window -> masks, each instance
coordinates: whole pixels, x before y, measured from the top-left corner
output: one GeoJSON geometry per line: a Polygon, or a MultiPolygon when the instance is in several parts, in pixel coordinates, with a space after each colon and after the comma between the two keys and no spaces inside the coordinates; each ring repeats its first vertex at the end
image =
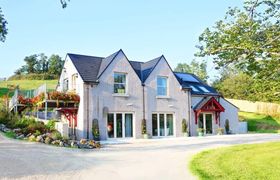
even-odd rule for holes
{"type": "Polygon", "coordinates": [[[133,137],[133,114],[131,113],[108,113],[107,120],[107,132],[108,138],[129,138],[133,137]]]}
{"type": "Polygon", "coordinates": [[[157,77],[157,95],[160,96],[167,96],[167,77],[157,77]]]}
{"type": "Polygon", "coordinates": [[[78,89],[76,87],[77,83],[76,85],[77,82],[78,74],[73,74],[72,77],[72,90],[76,91],[74,90],[78,89]]]}
{"type": "Polygon", "coordinates": [[[114,93],[121,94],[125,94],[126,92],[126,74],[124,73],[114,73],[114,93]]]}
{"type": "Polygon", "coordinates": [[[69,87],[68,83],[69,83],[68,79],[64,79],[63,82],[63,90],[64,92],[68,91],[68,87],[69,87]]]}
{"type": "Polygon", "coordinates": [[[157,113],[153,113],[152,116],[152,135],[155,136],[173,136],[174,134],[174,129],[173,114],[157,113]]]}

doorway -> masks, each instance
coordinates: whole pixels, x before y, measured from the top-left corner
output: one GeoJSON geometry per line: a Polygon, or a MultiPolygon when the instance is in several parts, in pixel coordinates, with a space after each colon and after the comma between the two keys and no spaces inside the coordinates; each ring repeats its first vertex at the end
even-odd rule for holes
{"type": "Polygon", "coordinates": [[[108,113],[107,118],[107,134],[108,138],[129,138],[133,137],[133,113],[108,113]]]}
{"type": "Polygon", "coordinates": [[[212,124],[213,122],[213,114],[211,113],[200,113],[199,116],[198,128],[202,128],[204,132],[204,134],[212,134],[213,132],[212,124]]]}

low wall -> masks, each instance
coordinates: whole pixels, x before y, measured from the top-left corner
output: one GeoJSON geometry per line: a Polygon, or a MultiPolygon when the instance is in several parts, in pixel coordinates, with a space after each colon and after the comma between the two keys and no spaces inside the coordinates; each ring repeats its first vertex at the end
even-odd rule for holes
{"type": "Polygon", "coordinates": [[[251,112],[259,113],[264,114],[276,116],[280,116],[280,104],[273,103],[261,102],[256,101],[256,102],[249,101],[245,100],[227,99],[225,100],[227,100],[231,103],[238,107],[240,111],[251,112]]]}

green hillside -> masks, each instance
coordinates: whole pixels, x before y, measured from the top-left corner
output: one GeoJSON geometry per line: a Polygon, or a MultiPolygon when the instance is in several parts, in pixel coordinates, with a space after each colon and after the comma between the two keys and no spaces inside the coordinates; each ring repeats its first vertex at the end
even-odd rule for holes
{"type": "MultiPolygon", "coordinates": [[[[26,92],[30,90],[32,90],[36,89],[40,86],[45,83],[47,83],[47,88],[50,90],[54,90],[56,87],[58,81],[56,80],[15,80],[11,81],[0,81],[0,97],[7,94],[8,90],[8,86],[11,85],[19,85],[20,90],[26,92]]],[[[12,95],[11,93],[10,96],[12,95]]]]}

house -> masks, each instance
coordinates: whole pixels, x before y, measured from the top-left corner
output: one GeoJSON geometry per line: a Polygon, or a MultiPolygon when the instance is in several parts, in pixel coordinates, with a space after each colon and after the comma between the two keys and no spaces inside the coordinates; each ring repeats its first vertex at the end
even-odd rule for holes
{"type": "Polygon", "coordinates": [[[92,128],[94,123],[98,124],[101,140],[112,138],[142,138],[141,125],[142,119],[146,120],[147,133],[153,137],[176,137],[183,136],[182,130],[182,120],[187,120],[189,131],[191,136],[197,135],[197,128],[202,128],[208,134],[215,134],[218,127],[223,127],[227,118],[229,122],[232,133],[238,133],[238,119],[237,115],[238,109],[227,101],[214,89],[203,82],[193,74],[173,72],[166,59],[163,55],[149,61],[145,62],[132,61],[128,59],[123,51],[120,50],[107,57],[88,56],[76,54],[67,54],[63,70],[61,74],[57,90],[74,92],[80,95],[80,103],[78,109],[76,126],[74,127],[77,138],[92,138],[92,128]]]}

